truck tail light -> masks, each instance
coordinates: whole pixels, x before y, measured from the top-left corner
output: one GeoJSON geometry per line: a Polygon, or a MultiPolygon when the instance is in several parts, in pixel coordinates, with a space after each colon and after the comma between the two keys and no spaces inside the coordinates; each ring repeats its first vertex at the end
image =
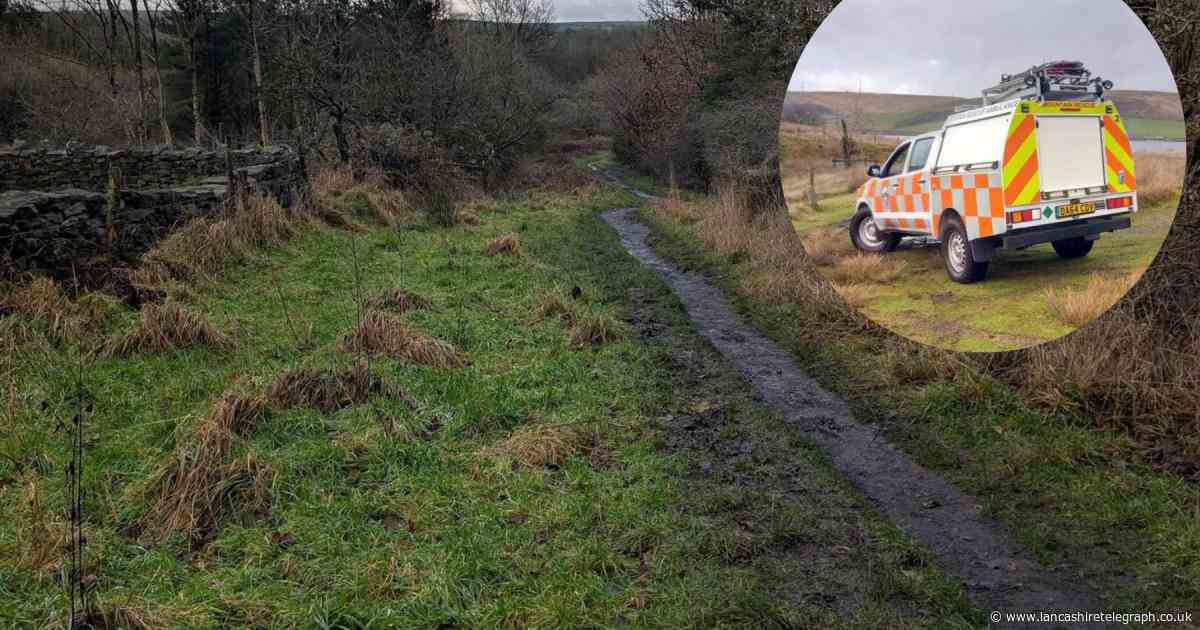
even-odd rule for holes
{"type": "Polygon", "coordinates": [[[1034,221],[1036,215],[1032,209],[1012,212],[1008,215],[1012,224],[1034,221]]]}
{"type": "Polygon", "coordinates": [[[1132,205],[1132,197],[1119,197],[1117,198],[1113,198],[1106,200],[1106,207],[1109,209],[1113,209],[1129,207],[1132,205]]]}

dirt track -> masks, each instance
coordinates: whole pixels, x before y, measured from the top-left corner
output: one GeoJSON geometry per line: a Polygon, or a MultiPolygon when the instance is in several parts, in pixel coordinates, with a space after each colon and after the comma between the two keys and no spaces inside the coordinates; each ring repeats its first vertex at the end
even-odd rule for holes
{"type": "MultiPolygon", "coordinates": [[[[963,493],[935,473],[923,469],[871,428],[856,421],[847,404],[807,376],[784,350],[743,322],[727,303],[719,290],[698,275],[682,272],[656,255],[647,242],[648,229],[633,219],[634,209],[613,209],[602,216],[617,231],[626,250],[655,272],[679,298],[697,329],[753,387],[766,405],[823,450],[831,466],[907,533],[933,551],[946,572],[961,579],[971,600],[985,612],[1100,611],[1102,600],[1086,586],[1087,577],[1063,567],[1044,567],[1032,559],[1001,527],[983,515],[980,499],[963,493]]],[[[1025,627],[1018,624],[997,624],[993,627],[1025,627]]],[[[1055,625],[1042,623],[1028,627],[1049,628],[1055,625]]],[[[645,199],[650,195],[630,189],[645,199]]]]}

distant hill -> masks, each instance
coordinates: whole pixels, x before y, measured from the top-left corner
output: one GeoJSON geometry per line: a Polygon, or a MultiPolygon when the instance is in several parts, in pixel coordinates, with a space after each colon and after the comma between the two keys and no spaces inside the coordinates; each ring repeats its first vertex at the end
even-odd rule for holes
{"type": "MultiPolygon", "coordinates": [[[[981,100],[947,96],[836,92],[793,92],[788,94],[784,107],[784,119],[793,122],[819,123],[844,118],[852,121],[859,120],[863,131],[908,135],[926,132],[940,127],[947,116],[953,113],[958,106],[979,105],[981,100]]],[[[1123,116],[1128,119],[1134,137],[1163,137],[1171,139],[1184,139],[1184,130],[1182,106],[1177,93],[1115,90],[1109,94],[1123,116]]]]}

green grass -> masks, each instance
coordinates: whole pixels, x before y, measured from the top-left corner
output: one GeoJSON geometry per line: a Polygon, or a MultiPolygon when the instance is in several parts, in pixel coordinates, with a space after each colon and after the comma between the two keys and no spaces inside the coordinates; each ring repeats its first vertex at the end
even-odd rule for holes
{"type": "MultiPolygon", "coordinates": [[[[970,285],[955,284],[947,277],[937,245],[902,249],[887,255],[890,260],[903,261],[907,269],[897,280],[887,283],[863,282],[871,291],[871,297],[859,309],[874,321],[898,333],[920,342],[961,351],[993,351],[1020,348],[1067,335],[1077,328],[1056,318],[1045,301],[1045,290],[1083,289],[1092,273],[1115,277],[1142,271],[1153,261],[1171,226],[1178,203],[1177,198],[1133,215],[1134,228],[1104,235],[1089,256],[1075,260],[1061,260],[1048,244],[1013,252],[1002,251],[990,266],[986,280],[970,285]]],[[[799,211],[791,213],[798,234],[806,235],[818,229],[829,229],[835,238],[850,238],[838,223],[853,216],[855,195],[843,195],[821,200],[821,212],[799,211]]],[[[826,274],[831,267],[827,265],[818,268],[826,274]]]]}
{"type": "Polygon", "coordinates": [[[909,375],[912,349],[887,334],[861,332],[850,337],[814,318],[804,303],[768,303],[745,288],[757,270],[751,256],[724,257],[705,249],[692,226],[684,226],[647,211],[642,215],[652,229],[656,250],[677,264],[710,277],[751,323],[789,350],[816,380],[847,397],[860,419],[878,422],[895,442],[966,491],[981,497],[984,511],[1000,521],[1044,563],[1073,562],[1102,584],[1110,610],[1194,610],[1200,591],[1200,489],[1195,484],[1138,463],[1137,448],[1127,437],[1094,429],[1091,418],[1044,412],[1015,390],[967,367],[961,377],[949,378],[939,369],[921,378],[909,375]]]}
{"type": "MultiPolygon", "coordinates": [[[[90,444],[85,475],[88,567],[101,602],[149,611],[170,627],[464,627],[755,626],[780,617],[824,627],[965,627],[978,618],[955,584],[893,527],[871,511],[850,513],[870,534],[857,542],[807,530],[807,523],[830,529],[822,504],[858,505],[809,445],[782,438],[790,429],[764,416],[746,394],[734,406],[744,410],[730,430],[770,437],[787,466],[802,465],[818,499],[748,491],[725,479],[699,485],[688,480],[689,461],[664,451],[654,418],[672,414],[705,393],[705,383],[676,384],[662,346],[628,333],[601,347],[573,348],[566,324],[533,316],[544,294],[582,288],[581,312],[628,319],[627,287],[649,287],[669,328],[686,330],[680,309],[653,275],[624,254],[596,211],[635,203],[627,194],[609,187],[583,197],[534,192],[480,203],[481,227],[440,230],[418,221],[360,234],[316,228],[201,287],[189,305],[236,339],[230,349],[199,348],[125,359],[99,358],[84,376],[95,403],[85,420],[90,444]],[[404,315],[417,329],[462,348],[469,364],[462,369],[434,369],[374,358],[371,369],[401,385],[417,403],[416,410],[386,396],[333,413],[276,410],[234,449],[233,458],[252,456],[275,472],[266,515],[233,510],[207,545],[194,546],[178,535],[161,543],[137,539],[135,526],[149,508],[146,487],[189,429],[229,387],[266,388],[283,370],[302,365],[339,369],[352,360],[335,349],[355,321],[356,275],[366,296],[397,286],[431,299],[434,307],[404,315]],[[730,556],[746,540],[729,505],[776,517],[776,527],[750,538],[753,548],[773,549],[789,540],[862,545],[853,555],[873,597],[861,612],[841,614],[773,597],[772,584],[795,574],[797,564],[776,564],[770,552],[748,563],[730,556]],[[488,452],[521,426],[562,423],[595,434],[610,462],[576,454],[558,470],[522,468],[488,452]],[[488,241],[506,232],[520,235],[522,257],[484,257],[488,241]],[[405,429],[389,436],[378,425],[379,412],[395,416],[405,429]]],[[[72,346],[42,354],[32,341],[0,364],[12,387],[1,390],[0,553],[12,560],[42,546],[52,532],[62,532],[67,435],[56,426],[71,411],[64,394],[74,374],[72,346]],[[23,499],[29,487],[40,492],[40,513],[23,499]]],[[[16,627],[43,626],[62,619],[64,597],[56,568],[64,550],[52,547],[48,563],[0,562],[0,619],[16,627]]],[[[132,327],[136,314],[126,311],[110,332],[132,327]]],[[[820,593],[822,573],[809,588],[820,593]]]]}
{"type": "Polygon", "coordinates": [[[1180,141],[1186,140],[1186,124],[1181,120],[1172,120],[1126,117],[1124,121],[1130,136],[1134,139],[1150,138],[1180,141]]]}

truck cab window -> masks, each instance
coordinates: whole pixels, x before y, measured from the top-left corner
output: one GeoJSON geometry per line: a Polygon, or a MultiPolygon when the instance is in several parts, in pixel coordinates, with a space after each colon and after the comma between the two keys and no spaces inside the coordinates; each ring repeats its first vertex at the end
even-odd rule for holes
{"type": "Polygon", "coordinates": [[[906,172],[910,172],[922,169],[927,165],[934,138],[925,138],[917,141],[912,145],[911,157],[909,161],[909,165],[906,172]]]}
{"type": "Polygon", "coordinates": [[[907,143],[896,150],[886,164],[881,174],[881,177],[888,177],[900,174],[904,170],[905,161],[911,145],[907,143]]]}

